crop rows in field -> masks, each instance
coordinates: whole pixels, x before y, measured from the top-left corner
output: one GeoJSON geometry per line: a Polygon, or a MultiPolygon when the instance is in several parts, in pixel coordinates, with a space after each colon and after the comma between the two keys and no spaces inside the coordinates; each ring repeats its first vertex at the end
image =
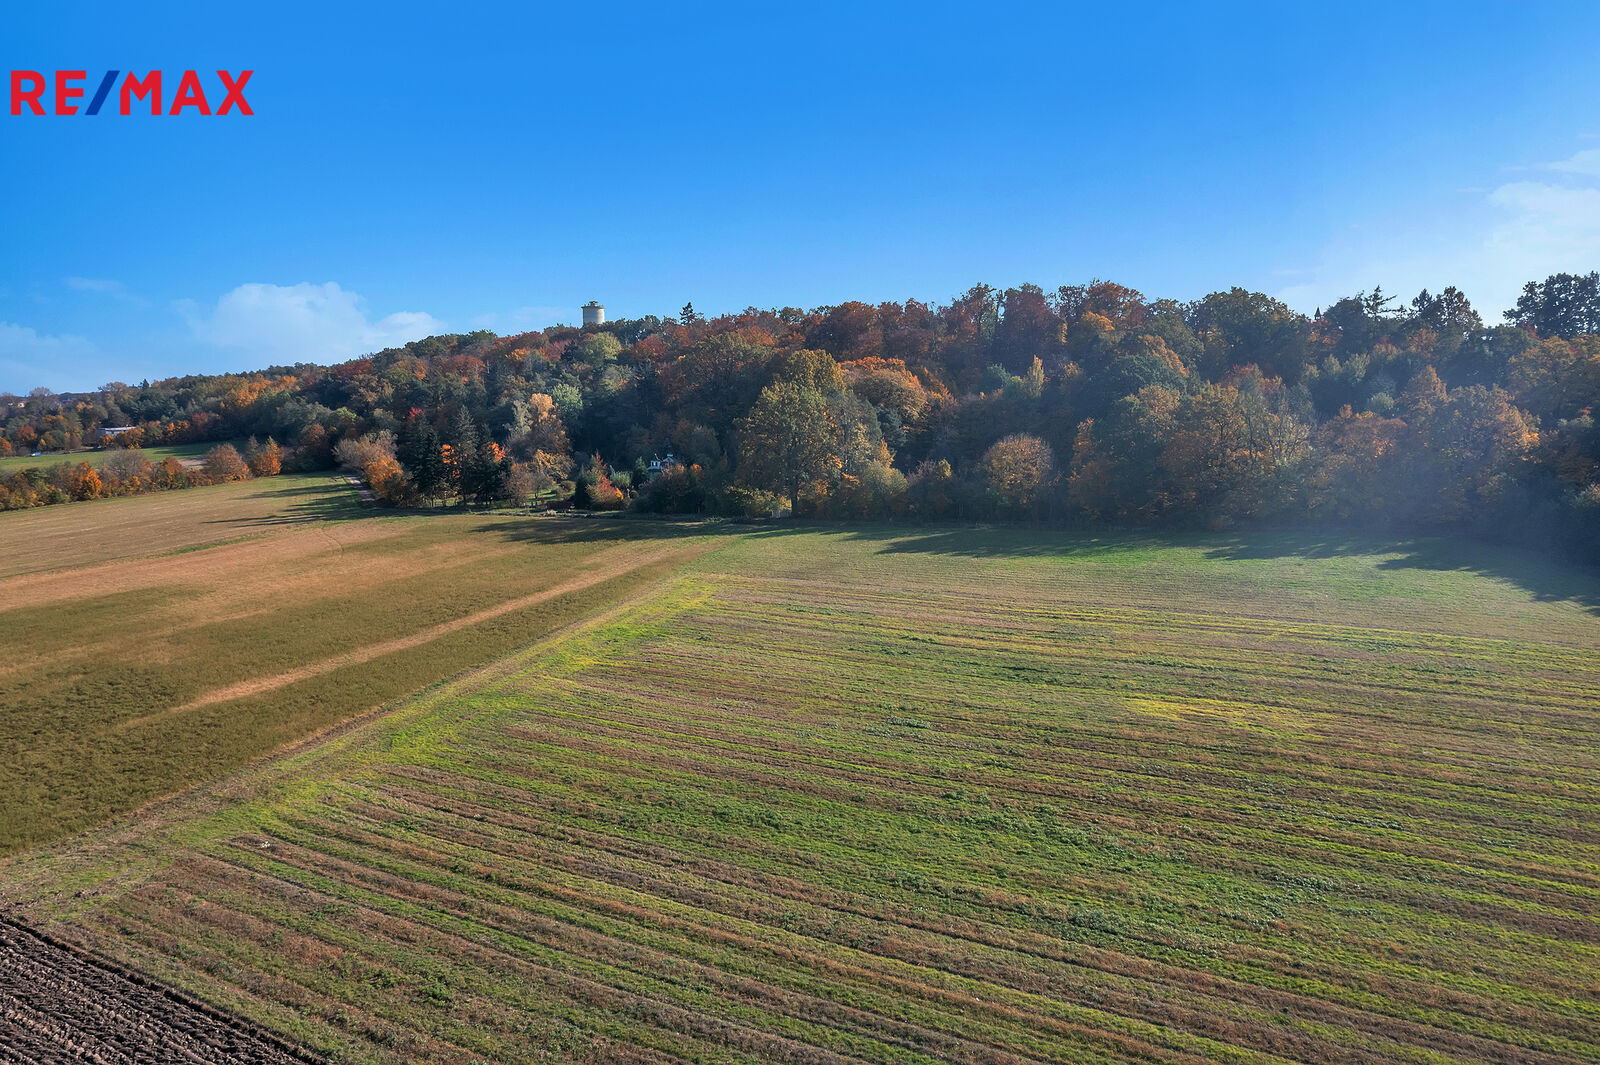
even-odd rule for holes
{"type": "Polygon", "coordinates": [[[816,534],[748,539],[710,555],[655,596],[450,688],[374,726],[237,784],[226,808],[109,838],[103,849],[16,864],[11,890],[88,939],[343,1060],[965,1062],[1600,1062],[1600,847],[1597,625],[1583,610],[1529,605],[1514,591],[1467,572],[1425,577],[1454,622],[1357,625],[1353,596],[1342,612],[1320,598],[1354,570],[1327,563],[1325,587],[1257,611],[1275,578],[1256,564],[1155,551],[1145,562],[920,556],[896,546],[816,534]],[[1176,609],[1161,585],[1187,567],[1197,589],[1176,609]]]}

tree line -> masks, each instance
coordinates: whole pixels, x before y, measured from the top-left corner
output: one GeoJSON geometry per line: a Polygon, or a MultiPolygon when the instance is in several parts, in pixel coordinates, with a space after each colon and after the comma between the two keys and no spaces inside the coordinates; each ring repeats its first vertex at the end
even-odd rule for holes
{"type": "Polygon", "coordinates": [[[279,474],[283,467],[283,450],[270,436],[263,447],[252,438],[242,453],[230,443],[221,443],[209,449],[201,460],[190,464],[167,455],[158,462],[147,458],[139,447],[118,447],[95,464],[82,460],[23,467],[0,479],[0,510],[28,509],[32,507],[228,483],[279,474]]]}
{"type": "Polygon", "coordinates": [[[485,331],[429,338],[329,367],[301,363],[242,375],[190,376],[75,395],[0,396],[0,454],[71,450],[106,425],[133,426],[117,443],[154,445],[270,436],[284,442],[284,468],[348,467],[392,505],[526,504],[724,515],[793,514],[840,519],[1001,519],[1215,528],[1270,522],[1326,522],[1369,529],[1464,530],[1600,557],[1600,273],[1529,282],[1503,325],[1489,326],[1456,287],[1402,301],[1374,288],[1303,316],[1265,294],[1234,288],[1188,302],[1152,298],[1110,281],[1045,289],[978,285],[945,304],[849,302],[830,307],[757,309],[707,319],[688,304],[679,314],[502,336],[485,331]]]}

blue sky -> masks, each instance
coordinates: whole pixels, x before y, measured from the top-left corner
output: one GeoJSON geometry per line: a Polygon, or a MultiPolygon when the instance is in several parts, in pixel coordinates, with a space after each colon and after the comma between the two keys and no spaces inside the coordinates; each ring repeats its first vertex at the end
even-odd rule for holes
{"type": "Polygon", "coordinates": [[[1278,4],[678,4],[101,4],[11,6],[0,34],[6,70],[88,69],[87,99],[103,70],[180,70],[254,69],[246,94],[255,117],[44,117],[0,115],[0,390],[92,388],[109,381],[343,358],[433,332],[487,328],[506,333],[577,319],[579,304],[596,297],[616,316],[674,313],[689,299],[703,312],[911,297],[942,301],[976,283],[1058,285],[1102,277],[1184,300],[1239,283],[1307,310],[1376,283],[1405,295],[1457,283],[1492,320],[1524,282],[1556,271],[1600,269],[1600,5],[1588,3],[1278,4]]]}

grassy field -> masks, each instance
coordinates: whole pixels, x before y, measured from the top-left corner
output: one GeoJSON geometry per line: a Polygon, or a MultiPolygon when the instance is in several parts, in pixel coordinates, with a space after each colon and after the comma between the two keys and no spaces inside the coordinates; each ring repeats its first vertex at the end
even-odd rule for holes
{"type": "Polygon", "coordinates": [[[341,735],[0,869],[0,892],[27,916],[347,1061],[1040,1062],[1600,1062],[1600,587],[1591,577],[1488,549],[1271,536],[1164,541],[983,531],[772,531],[725,539],[651,591],[341,735]]]}
{"type": "Polygon", "coordinates": [[[699,547],[668,526],[641,526],[644,535],[582,523],[469,515],[392,517],[354,505],[354,491],[326,477],[278,477],[241,484],[0,514],[0,538],[13,545],[0,572],[0,762],[0,853],[62,836],[231,769],[262,754],[505,653],[627,594],[699,547]]]}
{"type": "MultiPolygon", "coordinates": [[[[74,464],[85,461],[96,468],[110,456],[119,453],[119,449],[104,448],[67,453],[49,453],[38,456],[23,454],[0,457],[0,477],[31,467],[48,468],[66,462],[74,464]]],[[[213,442],[170,446],[154,446],[140,449],[140,453],[151,462],[158,463],[170,456],[187,463],[198,462],[217,444],[213,442]]],[[[235,442],[241,449],[243,442],[235,442]]]]}

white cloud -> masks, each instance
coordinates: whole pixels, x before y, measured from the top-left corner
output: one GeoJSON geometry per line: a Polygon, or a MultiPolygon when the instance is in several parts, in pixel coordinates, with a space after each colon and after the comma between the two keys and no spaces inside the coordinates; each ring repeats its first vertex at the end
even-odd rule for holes
{"type": "Polygon", "coordinates": [[[1385,289],[1408,297],[1425,287],[1435,292],[1452,283],[1464,290],[1487,322],[1494,322],[1514,304],[1523,284],[1560,272],[1585,273],[1600,268],[1600,149],[1585,149],[1567,159],[1520,170],[1538,172],[1542,176],[1504,183],[1490,190],[1462,190],[1464,201],[1439,204],[1437,217],[1383,229],[1379,237],[1352,227],[1324,252],[1320,263],[1301,283],[1285,288],[1277,295],[1292,306],[1305,311],[1381,283],[1385,289]]]}
{"type": "Polygon", "coordinates": [[[0,321],[0,390],[23,394],[36,387],[48,387],[56,390],[83,389],[91,372],[104,369],[105,357],[94,343],[80,336],[40,334],[31,327],[0,321]]]}
{"type": "Polygon", "coordinates": [[[1600,187],[1586,187],[1530,181],[1521,181],[1500,186],[1489,195],[1488,200],[1506,216],[1488,237],[1486,249],[1502,261],[1544,269],[1539,279],[1553,271],[1600,267],[1600,187]]]}
{"type": "Polygon", "coordinates": [[[118,280],[89,278],[72,276],[63,279],[66,286],[74,291],[106,296],[122,302],[143,307],[149,306],[148,301],[129,292],[124,284],[118,280]]]}
{"type": "Polygon", "coordinates": [[[241,352],[262,365],[301,362],[329,362],[340,361],[445,331],[445,323],[424,312],[402,311],[371,321],[363,297],[330,282],[320,285],[305,283],[288,286],[260,283],[243,284],[222,296],[213,309],[203,315],[193,301],[180,301],[177,308],[185,315],[196,338],[215,347],[241,352]]]}
{"type": "Polygon", "coordinates": [[[1569,159],[1548,164],[1546,168],[1554,171],[1594,176],[1600,176],[1600,149],[1587,149],[1578,152],[1569,159]]]}

